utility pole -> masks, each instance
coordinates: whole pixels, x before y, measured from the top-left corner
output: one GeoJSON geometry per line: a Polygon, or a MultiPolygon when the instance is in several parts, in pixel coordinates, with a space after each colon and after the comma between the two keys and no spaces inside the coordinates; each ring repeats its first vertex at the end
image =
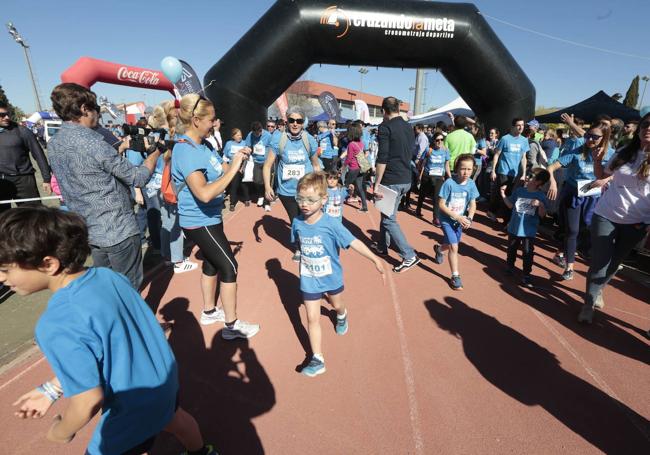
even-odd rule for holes
{"type": "Polygon", "coordinates": [[[28,49],[29,49],[29,45],[25,42],[23,38],[17,31],[15,27],[11,21],[6,24],[9,34],[11,35],[15,42],[19,44],[23,49],[31,80],[35,99],[37,108],[39,112],[43,111],[33,71],[28,49]]]}
{"type": "Polygon", "coordinates": [[[368,68],[364,67],[362,67],[358,70],[360,74],[360,92],[363,92],[363,77],[369,72],[368,68]]]}

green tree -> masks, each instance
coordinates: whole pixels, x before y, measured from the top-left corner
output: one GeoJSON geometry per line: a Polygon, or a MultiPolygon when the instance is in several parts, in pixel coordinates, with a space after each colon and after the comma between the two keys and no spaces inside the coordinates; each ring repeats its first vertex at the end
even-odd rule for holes
{"type": "Polygon", "coordinates": [[[24,117],[24,113],[21,109],[17,107],[12,105],[9,101],[1,85],[0,87],[0,102],[3,102],[7,104],[10,117],[13,121],[18,122],[24,117]]]}
{"type": "Polygon", "coordinates": [[[636,109],[638,101],[639,95],[639,83],[640,79],[638,74],[632,81],[624,99],[623,104],[634,109],[636,109]]]}

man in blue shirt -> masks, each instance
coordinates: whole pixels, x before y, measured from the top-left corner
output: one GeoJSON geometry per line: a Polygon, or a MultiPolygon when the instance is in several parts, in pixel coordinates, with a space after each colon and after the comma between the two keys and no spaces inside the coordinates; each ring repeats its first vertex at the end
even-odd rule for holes
{"type": "Polygon", "coordinates": [[[489,210],[486,215],[495,222],[500,211],[503,212],[504,224],[506,226],[510,218],[510,212],[506,211],[498,190],[501,186],[506,186],[506,195],[510,195],[515,184],[518,175],[520,180],[524,180],[526,176],[526,154],[529,150],[529,144],[528,139],[522,136],[525,121],[521,118],[513,118],[512,124],[511,134],[507,134],[500,139],[495,149],[495,154],[493,160],[493,169],[491,175],[491,179],[495,184],[497,191],[492,191],[489,210]]]}
{"type": "Polygon", "coordinates": [[[252,151],[251,155],[254,161],[253,174],[253,183],[255,187],[254,191],[258,194],[257,206],[261,207],[263,205],[266,212],[271,211],[270,204],[271,201],[265,200],[264,193],[263,167],[266,159],[267,153],[272,141],[272,134],[268,131],[263,129],[262,124],[258,121],[254,121],[251,125],[251,130],[246,137],[245,143],[252,151]]]}

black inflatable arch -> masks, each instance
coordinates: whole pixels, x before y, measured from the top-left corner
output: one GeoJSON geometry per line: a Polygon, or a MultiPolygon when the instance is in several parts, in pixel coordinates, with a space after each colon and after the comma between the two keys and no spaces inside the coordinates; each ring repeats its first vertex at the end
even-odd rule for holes
{"type": "Polygon", "coordinates": [[[410,0],[345,0],[335,3],[319,0],[278,0],[205,76],[205,85],[214,80],[205,93],[214,102],[219,116],[231,127],[248,128],[251,121],[265,119],[268,107],[313,64],[323,63],[327,64],[422,68],[438,68],[473,110],[486,124],[507,130],[513,117],[533,118],[535,102],[535,90],[531,82],[474,5],[410,0]]]}

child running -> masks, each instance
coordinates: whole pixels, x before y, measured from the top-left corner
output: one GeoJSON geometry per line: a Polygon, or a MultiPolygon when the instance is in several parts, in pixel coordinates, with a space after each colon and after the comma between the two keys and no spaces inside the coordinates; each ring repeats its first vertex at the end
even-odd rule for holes
{"type": "Polygon", "coordinates": [[[463,287],[459,271],[458,256],[458,247],[462,234],[462,230],[470,227],[476,210],[476,199],[480,196],[474,181],[470,179],[475,166],[473,154],[462,154],[456,160],[454,168],[455,176],[445,181],[440,190],[438,204],[440,222],[444,237],[442,245],[434,245],[436,263],[441,265],[444,261],[444,253],[448,251],[451,274],[450,285],[453,290],[462,290],[463,287]]]}
{"type": "Polygon", "coordinates": [[[324,208],[326,214],[342,222],[344,201],[345,201],[349,194],[347,189],[342,187],[339,181],[339,172],[334,170],[330,170],[326,172],[327,180],[327,195],[328,197],[327,202],[324,208]]]}
{"type": "Polygon", "coordinates": [[[312,356],[307,366],[302,369],[302,374],[311,377],[325,373],[325,362],[321,346],[320,311],[321,301],[325,294],[337,313],[336,332],[339,336],[348,332],[347,310],[342,300],[343,284],[343,273],[339,257],[340,248],[351,248],[374,263],[377,270],[385,281],[382,261],[376,256],[359,240],[354,237],[338,220],[324,214],[322,208],[327,201],[327,179],[323,172],[315,172],[303,176],[298,182],[296,200],[300,209],[300,215],[292,222],[291,241],[299,243],[301,252],[300,275],[300,286],[307,312],[308,328],[312,356]]]}
{"type": "Polygon", "coordinates": [[[521,244],[523,260],[523,276],[521,282],[522,286],[530,287],[534,253],[534,243],[540,219],[546,215],[545,205],[547,201],[544,192],[540,189],[550,180],[550,175],[547,170],[540,168],[533,170],[524,187],[517,187],[509,197],[506,196],[506,185],[500,188],[501,195],[506,206],[513,211],[508,226],[507,273],[514,274],[517,251],[521,244]]]}
{"type": "Polygon", "coordinates": [[[36,325],[35,339],[57,376],[21,397],[13,404],[19,408],[14,414],[20,418],[41,418],[63,394],[70,402],[62,415],[56,415],[47,435],[48,440],[66,444],[101,411],[101,415],[87,449],[87,454],[140,454],[150,450],[157,434],[164,430],[175,435],[191,455],[217,454],[212,447],[204,445],[197,422],[178,405],[178,375],[176,361],[160,326],[151,310],[125,277],[106,268],[83,268],[90,251],[87,228],[79,215],[45,207],[15,208],[0,215],[0,281],[20,295],[27,295],[46,289],[53,292],[46,309],[36,325]]]}

